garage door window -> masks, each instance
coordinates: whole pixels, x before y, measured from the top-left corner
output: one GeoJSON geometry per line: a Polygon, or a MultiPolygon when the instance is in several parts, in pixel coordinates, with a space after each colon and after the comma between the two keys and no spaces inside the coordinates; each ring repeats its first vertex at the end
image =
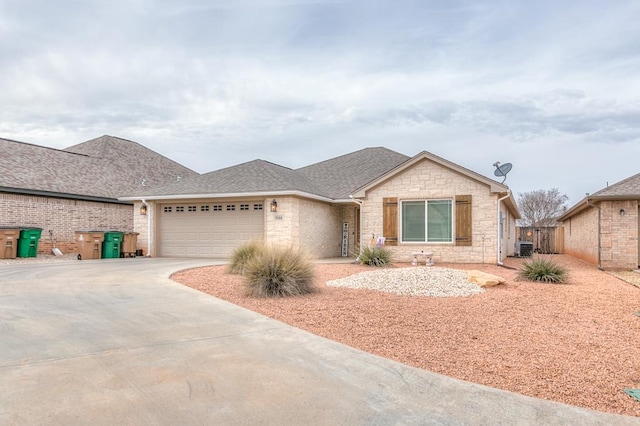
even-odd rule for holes
{"type": "Polygon", "coordinates": [[[241,204],[240,206],[240,210],[242,211],[246,211],[250,210],[249,208],[249,204],[241,204]]]}
{"type": "Polygon", "coordinates": [[[165,213],[171,213],[172,211],[172,207],[170,206],[165,206],[164,209],[163,209],[165,213]]]}
{"type": "Polygon", "coordinates": [[[227,211],[234,211],[236,210],[236,206],[234,205],[227,205],[226,208],[227,211]]]}
{"type": "Polygon", "coordinates": [[[263,210],[263,205],[261,204],[254,204],[253,207],[254,210],[263,210]]]}
{"type": "Polygon", "coordinates": [[[213,207],[213,211],[222,211],[223,209],[222,210],[222,205],[214,205],[213,207]]]}
{"type": "Polygon", "coordinates": [[[201,205],[201,212],[208,212],[210,207],[208,206],[210,205],[201,205]]]}
{"type": "Polygon", "coordinates": [[[176,212],[184,212],[184,206],[176,206],[176,212]]]}
{"type": "Polygon", "coordinates": [[[197,207],[195,206],[188,206],[188,211],[191,212],[195,212],[197,211],[197,207]]]}

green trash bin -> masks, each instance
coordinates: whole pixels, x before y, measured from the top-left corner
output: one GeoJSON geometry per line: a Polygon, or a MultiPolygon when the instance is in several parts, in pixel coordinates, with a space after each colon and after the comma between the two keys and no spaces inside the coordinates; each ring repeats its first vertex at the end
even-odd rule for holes
{"type": "Polygon", "coordinates": [[[24,258],[37,256],[38,242],[41,236],[42,228],[23,228],[20,232],[17,249],[17,257],[24,258]]]}
{"type": "Polygon", "coordinates": [[[123,239],[123,232],[109,231],[104,233],[104,239],[102,245],[102,258],[120,258],[121,246],[123,239]]]}

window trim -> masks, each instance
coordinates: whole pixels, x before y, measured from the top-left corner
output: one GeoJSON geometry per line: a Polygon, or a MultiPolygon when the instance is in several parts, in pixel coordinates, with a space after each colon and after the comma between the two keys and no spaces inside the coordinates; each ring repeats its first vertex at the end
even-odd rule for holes
{"type": "Polygon", "coordinates": [[[455,245],[455,202],[454,198],[446,197],[441,198],[435,198],[403,199],[398,201],[398,239],[399,243],[410,245],[422,245],[426,244],[439,245],[455,245]],[[448,241],[428,241],[428,202],[439,202],[446,201],[449,205],[450,219],[449,223],[450,227],[450,236],[448,241]],[[424,240],[420,241],[408,241],[404,240],[404,223],[403,210],[405,202],[424,202],[425,215],[424,220],[425,231],[424,240]]]}

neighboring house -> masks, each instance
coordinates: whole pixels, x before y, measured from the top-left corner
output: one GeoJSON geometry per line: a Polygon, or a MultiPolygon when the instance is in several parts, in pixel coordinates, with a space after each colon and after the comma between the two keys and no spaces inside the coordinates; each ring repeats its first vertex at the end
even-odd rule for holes
{"type": "Polygon", "coordinates": [[[252,161],[187,179],[159,188],[140,191],[119,199],[148,205],[150,214],[146,216],[146,223],[136,220],[136,230],[148,241],[151,256],[228,257],[239,244],[253,240],[292,245],[320,258],[358,255],[361,245],[370,244],[371,238],[386,237],[385,245],[395,252],[397,261],[411,261],[413,251],[432,251],[435,261],[452,262],[497,263],[515,251],[515,220],[520,218],[513,195],[506,186],[427,152],[411,157],[378,146],[361,150],[295,170],[261,160],[252,161]]]}
{"type": "MultiPolygon", "coordinates": [[[[107,230],[130,231],[134,230],[134,208],[132,202],[117,200],[119,195],[145,188],[152,188],[175,181],[180,177],[190,177],[198,174],[135,142],[109,136],[104,136],[61,150],[0,138],[0,226],[35,227],[44,229],[38,247],[40,253],[51,252],[51,236],[55,239],[57,246],[65,253],[76,253],[75,230],[107,230]]],[[[139,241],[142,248],[146,241],[139,241]]]]}
{"type": "Polygon", "coordinates": [[[640,219],[639,211],[640,193],[640,174],[637,174],[586,197],[568,210],[558,219],[564,224],[564,253],[586,261],[604,269],[637,269],[640,263],[639,233],[640,219]]]}

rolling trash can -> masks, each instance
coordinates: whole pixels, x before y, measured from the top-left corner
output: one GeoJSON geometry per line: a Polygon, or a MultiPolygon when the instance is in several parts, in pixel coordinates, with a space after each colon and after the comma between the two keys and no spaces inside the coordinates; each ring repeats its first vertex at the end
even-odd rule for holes
{"type": "Polygon", "coordinates": [[[102,244],[104,237],[104,232],[100,231],[75,231],[75,238],[78,251],[78,260],[101,259],[102,255],[102,244]]]}
{"type": "Polygon", "coordinates": [[[102,258],[120,258],[121,247],[123,236],[123,232],[113,231],[109,231],[104,233],[104,239],[102,245],[102,258]]]}
{"type": "Polygon", "coordinates": [[[0,228],[0,259],[12,259],[16,258],[17,254],[17,249],[20,232],[20,228],[0,228]]]}
{"type": "Polygon", "coordinates": [[[123,235],[122,248],[122,252],[121,250],[122,257],[135,257],[137,254],[137,236],[140,234],[136,232],[125,232],[123,235]]]}
{"type": "Polygon", "coordinates": [[[38,243],[41,236],[42,228],[21,228],[20,235],[18,241],[17,253],[17,257],[24,258],[33,257],[37,256],[38,243]]]}

